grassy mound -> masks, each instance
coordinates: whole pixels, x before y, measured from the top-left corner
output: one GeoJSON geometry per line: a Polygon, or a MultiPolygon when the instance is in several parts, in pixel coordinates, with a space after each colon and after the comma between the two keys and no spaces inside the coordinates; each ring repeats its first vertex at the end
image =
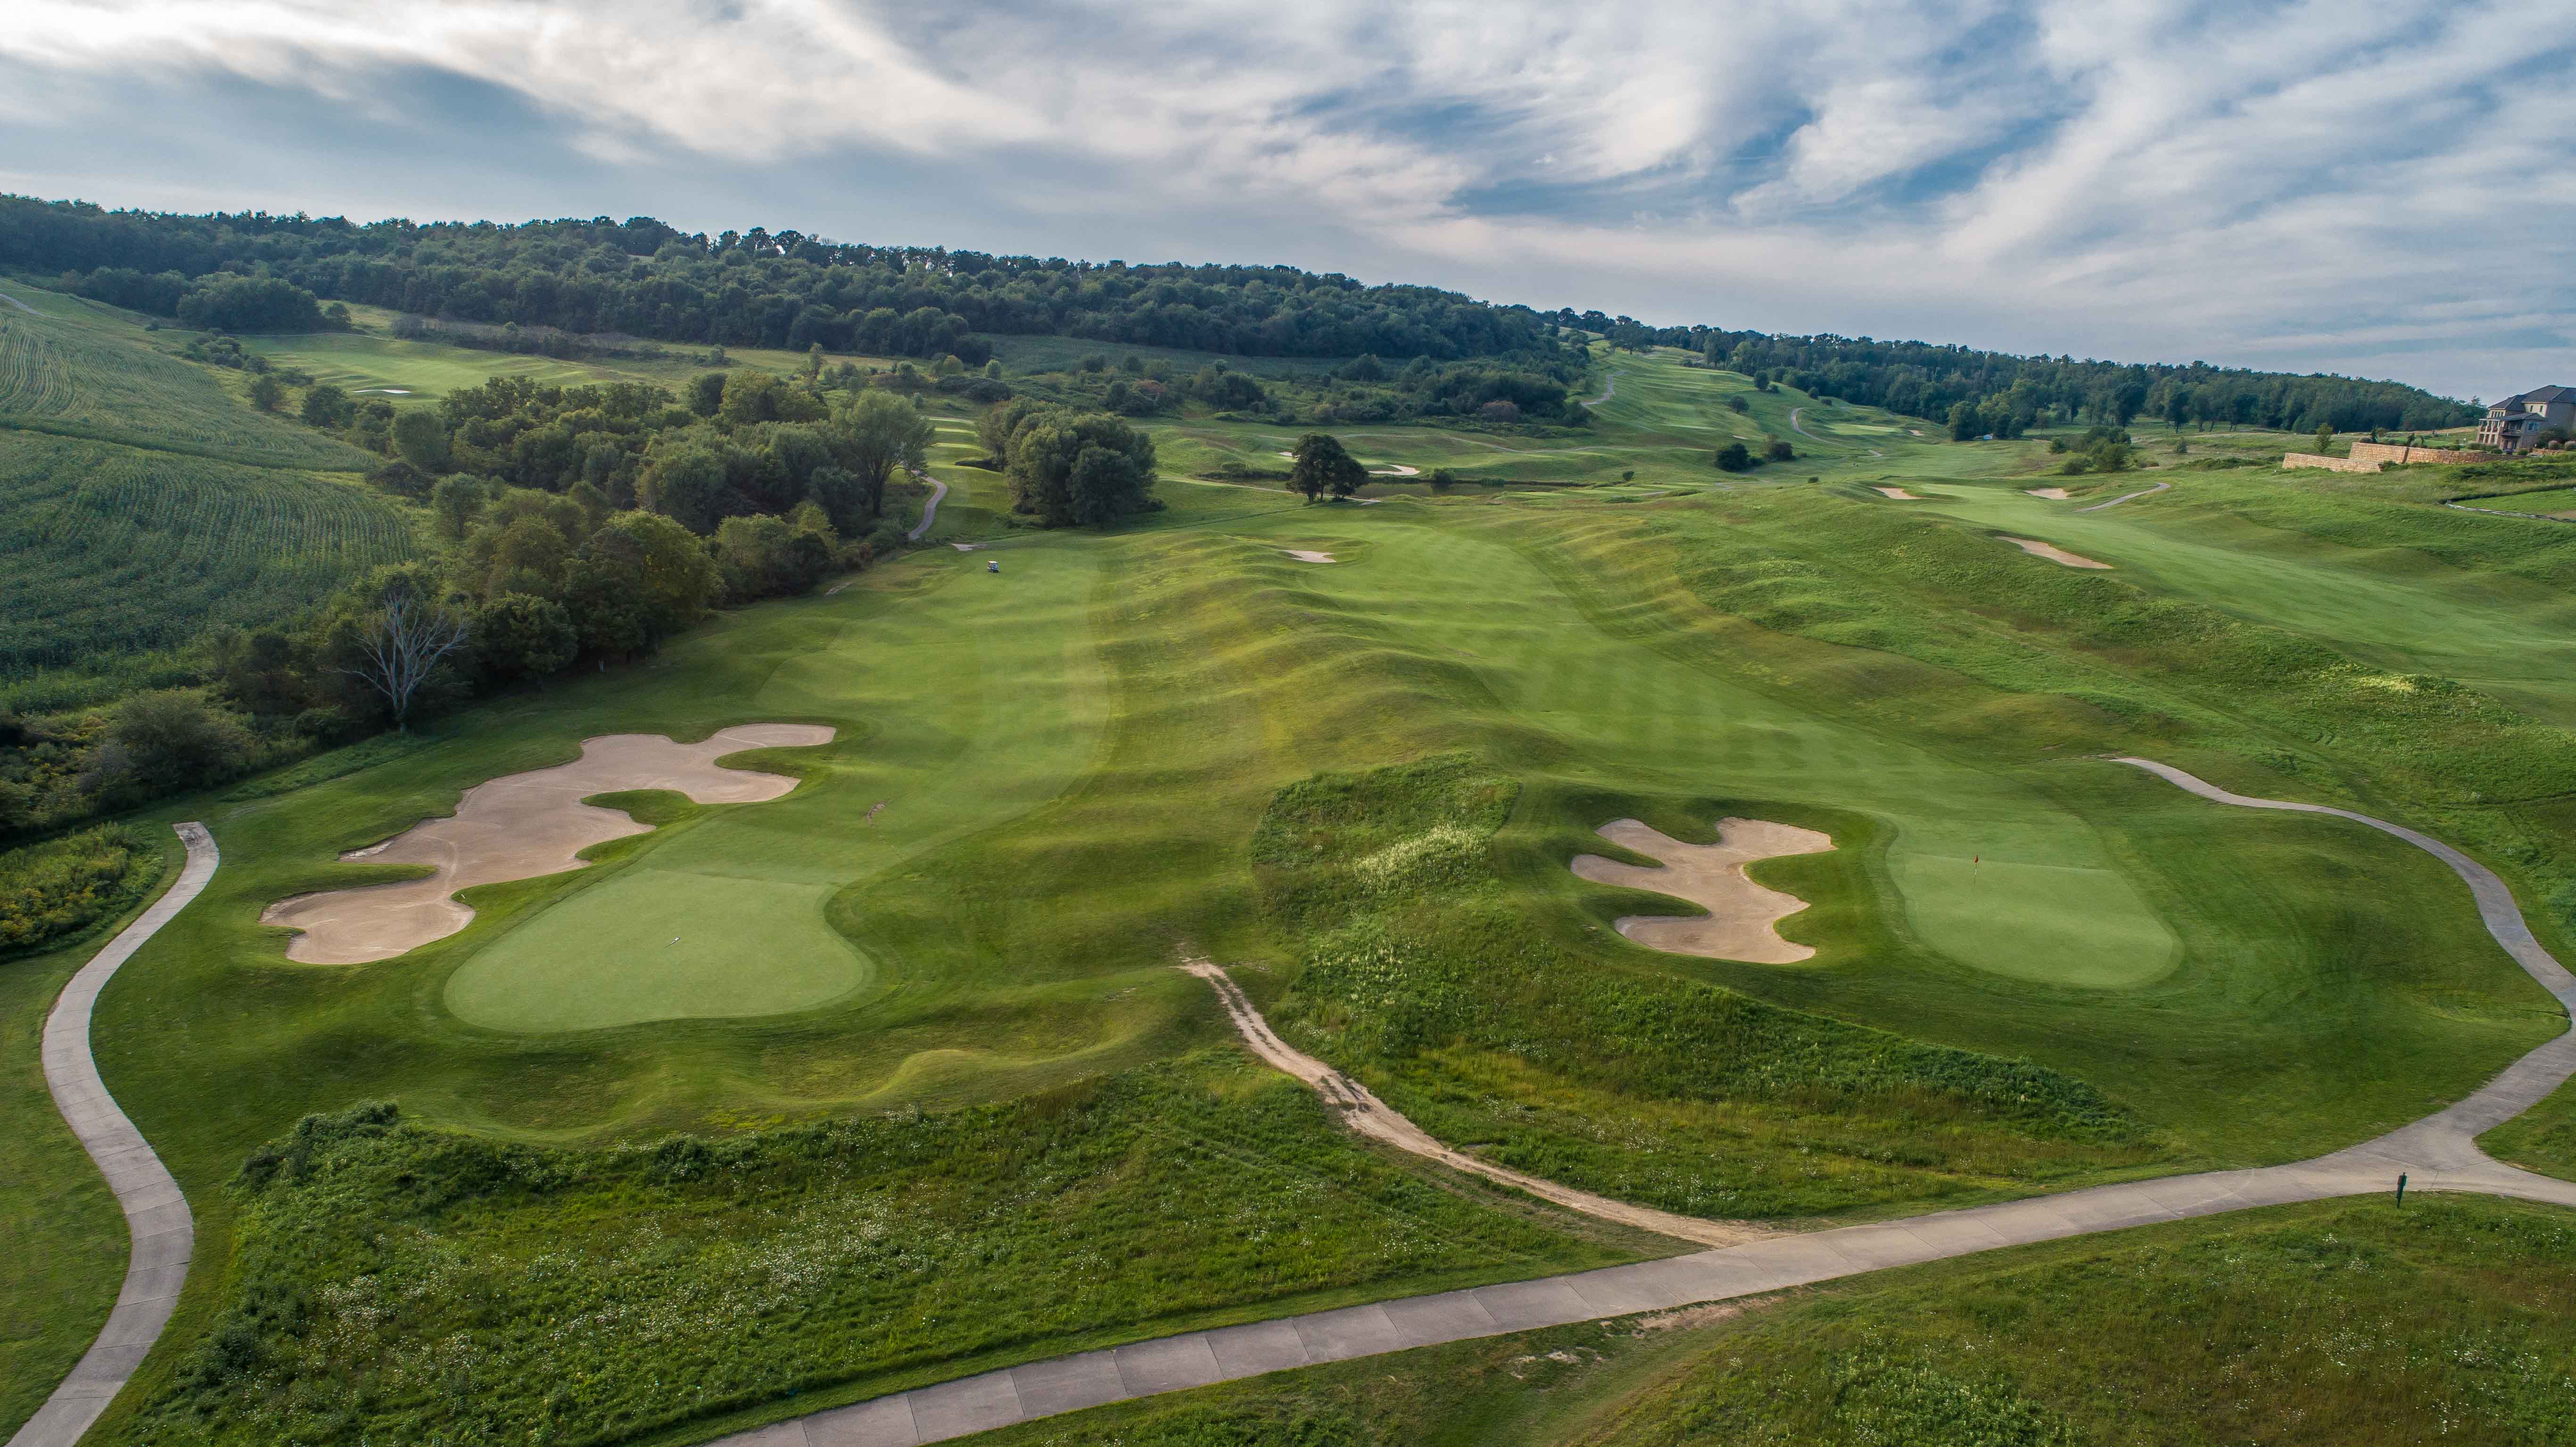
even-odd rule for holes
{"type": "Polygon", "coordinates": [[[1517,790],[1469,758],[1454,755],[1361,773],[1317,776],[1280,792],[1254,837],[1274,910],[1307,941],[1305,964],[1282,1015],[1296,1039],[1364,1079],[1443,1140],[1470,1143],[1498,1163],[1621,1198],[1708,1217],[1790,1216],[1944,1198],[2150,1162],[2163,1153],[2144,1125],[2080,1081],[2031,1063],[1935,1046],[1760,1002],[1681,977],[1618,969],[1550,940],[1492,866],[1488,841],[1509,814],[1517,790]]]}
{"type": "Polygon", "coordinates": [[[1524,1276],[1619,1259],[1621,1254],[1437,1188],[1347,1137],[1304,1087],[1222,1050],[992,1108],[865,1118],[709,1141],[684,1136],[610,1152],[571,1152],[507,1145],[410,1126],[382,1104],[311,1119],[252,1155],[231,1187],[241,1207],[230,1304],[132,1426],[134,1438],[164,1443],[520,1441],[602,1442],[817,1392],[850,1398],[1018,1359],[1370,1294],[1524,1276]]]}

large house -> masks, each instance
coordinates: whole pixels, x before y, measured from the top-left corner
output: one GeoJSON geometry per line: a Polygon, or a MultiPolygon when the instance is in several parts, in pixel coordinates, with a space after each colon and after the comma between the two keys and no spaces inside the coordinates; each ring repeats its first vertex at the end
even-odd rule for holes
{"type": "Polygon", "coordinates": [[[2576,387],[2547,386],[2500,401],[2489,408],[2478,434],[2481,448],[2514,455],[2530,450],[2545,434],[2554,432],[2563,437],[2576,433],[2576,387]]]}

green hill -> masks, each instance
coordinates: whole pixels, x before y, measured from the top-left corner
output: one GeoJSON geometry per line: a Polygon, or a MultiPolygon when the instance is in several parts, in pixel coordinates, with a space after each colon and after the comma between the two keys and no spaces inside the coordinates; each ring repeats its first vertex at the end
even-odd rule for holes
{"type": "Polygon", "coordinates": [[[32,288],[0,285],[0,705],[30,711],[87,703],[158,674],[149,657],[169,654],[212,625],[262,626],[290,620],[365,568],[420,555],[423,546],[404,511],[359,483],[354,474],[381,459],[291,421],[259,412],[233,393],[221,371],[174,356],[140,324],[99,304],[32,288]]]}
{"type": "Polygon", "coordinates": [[[31,288],[0,285],[0,427],[128,444],[253,465],[348,471],[372,467],[377,458],[285,420],[260,413],[229,392],[212,370],[161,351],[139,324],[98,303],[31,288]]]}

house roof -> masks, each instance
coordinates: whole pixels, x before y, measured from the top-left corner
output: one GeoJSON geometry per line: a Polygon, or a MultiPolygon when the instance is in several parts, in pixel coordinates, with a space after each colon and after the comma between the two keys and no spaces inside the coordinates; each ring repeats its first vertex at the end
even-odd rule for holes
{"type": "Polygon", "coordinates": [[[2576,388],[2553,385],[2541,387],[2506,400],[2505,406],[2520,402],[2527,405],[2546,405],[2558,402],[2576,403],[2576,388]]]}

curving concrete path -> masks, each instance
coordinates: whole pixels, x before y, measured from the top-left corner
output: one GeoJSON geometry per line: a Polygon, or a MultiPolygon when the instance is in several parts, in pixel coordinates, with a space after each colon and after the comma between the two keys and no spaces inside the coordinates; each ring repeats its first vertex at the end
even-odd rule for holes
{"type": "MultiPolygon", "coordinates": [[[[1300,1367],[1540,1327],[1711,1302],[2007,1247],[2266,1206],[2392,1191],[2404,1171],[2410,1190],[2476,1192],[2576,1207],[2576,1185],[2496,1163],[2476,1147],[2475,1136],[2532,1106],[2576,1072],[2576,1032],[2534,1049],[2474,1094],[2435,1115],[2343,1151],[2288,1165],[2130,1182],[1880,1223],[1782,1236],[1705,1252],[1561,1276],[1421,1296],[1179,1335],[1016,1366],[800,1417],[720,1439],[716,1447],[913,1447],[1087,1407],[1300,1367]]],[[[2486,929],[2554,998],[2576,1011],[2576,979],[2537,943],[2500,878],[2454,848],[2416,831],[2340,808],[2235,795],[2170,766],[2139,758],[2120,758],[2205,798],[2240,807],[2330,814],[2378,829],[2433,853],[2466,881],[2486,929]]]]}
{"type": "Polygon", "coordinates": [[[7,1447],[72,1447],[103,1412],[148,1354],[174,1310],[193,1255],[193,1218],[178,1185],[107,1091],[97,1072],[89,1042],[90,1021],[98,995],[117,971],[148,939],[197,897],[216,870],[220,854],[208,829],[191,821],[174,826],[186,846],[186,861],[176,882],[73,977],[48,1015],[41,1044],[42,1069],[59,1111],[103,1173],[128,1221],[131,1246],[128,1271],[110,1316],[94,1343],[36,1414],[11,1438],[7,1447]]]}
{"type": "MultiPolygon", "coordinates": [[[[1789,418],[1790,427],[1801,436],[1818,443],[1829,445],[1846,445],[1837,440],[1825,439],[1806,431],[1800,423],[1800,418],[1803,411],[1803,406],[1793,408],[1789,418]]],[[[1877,449],[1864,446],[1872,457],[1885,457],[1884,453],[1877,449]]],[[[1904,500],[1920,500],[1908,498],[1904,500]]]]}
{"type": "Polygon", "coordinates": [[[906,534],[907,541],[919,541],[933,525],[938,507],[949,491],[947,485],[930,474],[924,468],[907,466],[907,470],[918,480],[928,484],[932,489],[932,494],[926,502],[923,515],[918,525],[906,534]]]}
{"type": "Polygon", "coordinates": [[[2090,505],[2075,510],[2081,512],[2103,510],[2137,498],[2170,489],[2172,485],[2167,481],[2159,481],[2153,487],[2123,495],[2102,503],[2090,505]]]}

